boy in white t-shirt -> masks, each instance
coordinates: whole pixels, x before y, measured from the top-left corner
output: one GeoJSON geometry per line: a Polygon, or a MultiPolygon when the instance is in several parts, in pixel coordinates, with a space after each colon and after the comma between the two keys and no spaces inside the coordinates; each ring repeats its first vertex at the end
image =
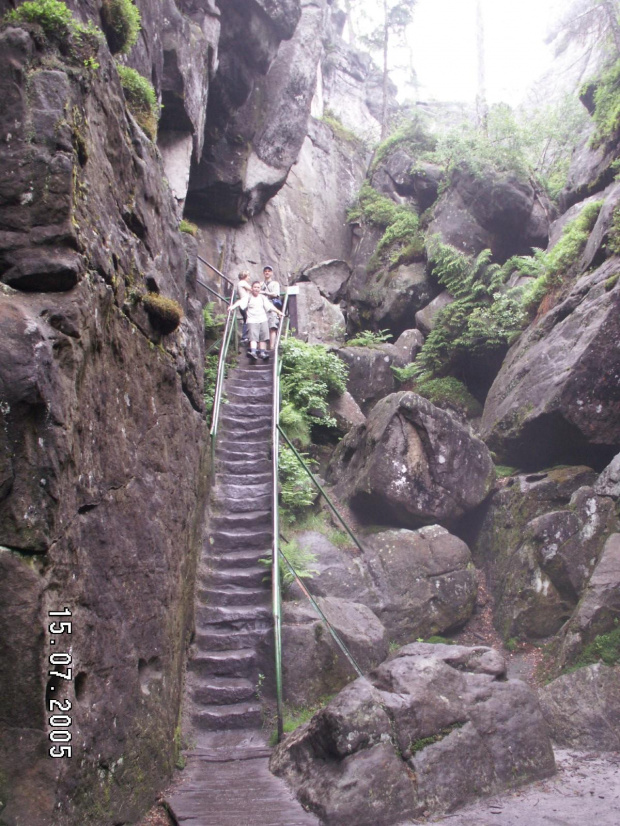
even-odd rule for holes
{"type": "Polygon", "coordinates": [[[229,312],[238,307],[246,311],[246,315],[250,348],[247,356],[255,362],[258,358],[265,360],[270,357],[266,351],[266,345],[269,340],[268,313],[273,312],[282,317],[283,313],[273,305],[269,299],[261,292],[261,281],[254,281],[251,286],[251,293],[241,298],[229,307],[229,312]]]}

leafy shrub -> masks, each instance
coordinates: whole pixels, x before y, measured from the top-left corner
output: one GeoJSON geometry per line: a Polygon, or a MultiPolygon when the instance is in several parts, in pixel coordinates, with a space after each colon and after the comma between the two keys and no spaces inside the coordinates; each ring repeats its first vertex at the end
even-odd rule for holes
{"type": "Polygon", "coordinates": [[[605,634],[596,636],[592,642],[585,646],[575,667],[581,667],[599,662],[603,663],[610,666],[620,662],[620,629],[617,617],[614,621],[615,628],[605,634]]]}
{"type": "MultiPolygon", "coordinates": [[[[311,578],[320,571],[316,568],[317,557],[313,552],[301,547],[295,539],[282,543],[281,550],[295,572],[300,579],[306,579],[311,578]]],[[[295,579],[284,559],[280,558],[280,580],[283,590],[286,591],[293,583],[295,579]]],[[[259,563],[270,569],[272,565],[272,557],[260,558],[259,563]]]]}
{"type": "MultiPolygon", "coordinates": [[[[288,446],[282,445],[279,453],[280,499],[283,507],[287,512],[287,518],[291,521],[295,521],[297,512],[302,511],[315,503],[318,492],[307,473],[298,461],[293,452],[288,446]]],[[[313,460],[303,454],[302,455],[306,464],[312,464],[313,460]]]]}
{"type": "Polygon", "coordinates": [[[16,9],[10,11],[3,17],[3,22],[16,25],[27,24],[40,27],[46,37],[57,45],[63,54],[67,54],[71,57],[83,61],[87,68],[99,68],[93,57],[97,52],[102,32],[91,23],[84,25],[78,22],[64,2],[57,0],[28,0],[16,9]]]}
{"type": "Polygon", "coordinates": [[[205,337],[210,340],[216,340],[221,334],[226,321],[226,316],[215,312],[216,306],[215,302],[208,302],[203,309],[203,314],[205,337]]]}
{"type": "Polygon", "coordinates": [[[330,392],[342,393],[346,388],[347,368],[337,356],[329,352],[325,346],[308,344],[297,339],[290,338],[280,345],[282,364],[281,384],[283,405],[290,404],[302,415],[309,429],[315,424],[334,426],[336,421],[328,415],[328,396],[330,392]]]}
{"type": "Polygon", "coordinates": [[[597,84],[594,94],[594,111],[593,116],[596,126],[596,131],[592,139],[592,143],[595,147],[615,137],[620,131],[620,59],[602,74],[597,84]]]}
{"type": "Polygon", "coordinates": [[[135,70],[117,63],[117,69],[129,108],[138,123],[149,137],[154,141],[157,131],[157,125],[160,113],[160,108],[154,88],[150,82],[135,70]]]}
{"type": "Polygon", "coordinates": [[[183,310],[179,303],[172,299],[164,297],[156,293],[148,293],[142,297],[142,303],[148,315],[152,325],[163,334],[168,334],[174,331],[179,325],[183,316],[183,310]]]}
{"type": "Polygon", "coordinates": [[[311,441],[310,425],[305,415],[291,403],[285,403],[282,407],[280,413],[280,425],[290,440],[295,443],[303,447],[307,447],[311,441]]]}
{"type": "Polygon", "coordinates": [[[217,354],[206,355],[205,361],[204,378],[204,397],[205,413],[208,418],[212,414],[218,370],[219,357],[217,354]]]}
{"type": "Polygon", "coordinates": [[[397,204],[371,187],[366,181],[361,189],[355,206],[348,211],[348,221],[362,221],[385,229],[384,233],[378,243],[368,267],[369,271],[375,271],[385,262],[393,266],[420,257],[424,252],[423,240],[419,230],[419,218],[413,210],[406,206],[397,204]]]}
{"type": "Polygon", "coordinates": [[[127,54],[136,43],[141,29],[141,13],[132,0],[103,0],[101,14],[104,30],[110,51],[114,54],[120,53],[127,54]]]}
{"type": "Polygon", "coordinates": [[[454,377],[443,377],[445,378],[431,379],[415,383],[413,388],[414,392],[425,398],[438,407],[452,409],[468,418],[474,418],[482,414],[482,406],[471,394],[463,383],[454,377]]]}
{"type": "Polygon", "coordinates": [[[548,280],[551,285],[559,283],[562,275],[566,273],[577,261],[584,249],[601,209],[603,201],[595,201],[585,205],[577,217],[563,228],[562,234],[556,245],[545,255],[544,264],[548,280]]]}
{"type": "Polygon", "coordinates": [[[394,151],[399,148],[403,149],[413,156],[417,156],[422,153],[435,151],[437,144],[437,138],[429,133],[419,117],[415,117],[411,120],[407,121],[400,125],[398,129],[377,147],[372,164],[373,170],[394,151]]]}
{"type": "Polygon", "coordinates": [[[346,347],[364,347],[375,348],[380,344],[388,342],[392,337],[388,330],[386,329],[377,332],[373,332],[369,330],[362,330],[346,342],[346,347]]]}

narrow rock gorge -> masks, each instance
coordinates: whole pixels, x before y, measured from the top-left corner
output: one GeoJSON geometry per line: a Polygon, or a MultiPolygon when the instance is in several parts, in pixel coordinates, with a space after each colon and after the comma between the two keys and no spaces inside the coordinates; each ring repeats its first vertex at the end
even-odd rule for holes
{"type": "MultiPolygon", "coordinates": [[[[224,413],[236,426],[218,459],[210,431],[217,344],[239,270],[258,278],[267,264],[290,299],[291,338],[285,344],[282,425],[354,532],[355,542],[315,490],[300,504],[306,483],[281,475],[279,489],[287,552],[308,569],[300,582],[285,583],[282,617],[284,703],[299,726],[269,747],[276,696],[270,621],[238,631],[261,639],[249,680],[261,756],[306,810],[307,823],[383,826],[443,815],[483,796],[547,778],[555,772],[554,748],[620,752],[620,214],[618,54],[603,51],[590,85],[582,88],[559,186],[490,135],[482,138],[467,107],[451,133],[456,109],[439,103],[398,103],[396,86],[346,32],[348,3],[319,0],[0,0],[0,826],[146,826],[145,814],[183,781],[183,765],[201,736],[190,689],[203,662],[198,624],[215,598],[200,578],[231,565],[216,540],[231,522],[251,524],[253,495],[268,523],[269,394],[253,399],[244,348],[234,353],[224,413]],[[356,673],[303,593],[306,586],[364,677],[356,673]],[[235,492],[222,476],[226,460],[253,486],[251,494],[235,492]],[[259,431],[263,442],[257,471],[249,445],[259,431]]],[[[235,572],[257,592],[269,587],[258,548],[235,572]]],[[[175,791],[157,815],[174,822],[175,791]]]]}

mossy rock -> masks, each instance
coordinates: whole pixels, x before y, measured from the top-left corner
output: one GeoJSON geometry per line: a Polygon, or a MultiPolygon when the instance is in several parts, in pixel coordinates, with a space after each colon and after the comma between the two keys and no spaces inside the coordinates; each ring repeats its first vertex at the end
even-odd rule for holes
{"type": "Polygon", "coordinates": [[[142,303],[149,317],[151,324],[164,335],[171,333],[177,329],[183,317],[183,310],[179,303],[172,299],[164,297],[156,293],[149,293],[142,297],[142,303]]]}

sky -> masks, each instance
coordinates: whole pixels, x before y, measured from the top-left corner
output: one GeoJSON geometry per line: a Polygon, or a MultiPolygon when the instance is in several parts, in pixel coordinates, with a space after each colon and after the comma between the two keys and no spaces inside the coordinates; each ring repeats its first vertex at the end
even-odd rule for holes
{"type": "MultiPolygon", "coordinates": [[[[418,0],[407,39],[412,51],[412,60],[418,76],[419,85],[417,97],[421,100],[474,101],[477,89],[477,59],[476,0],[418,0]]],[[[551,22],[568,4],[568,0],[481,0],[484,22],[486,51],[486,90],[489,103],[502,101],[516,106],[523,99],[529,86],[544,73],[550,62],[552,54],[550,47],[544,44],[544,38],[551,22]]]]}

